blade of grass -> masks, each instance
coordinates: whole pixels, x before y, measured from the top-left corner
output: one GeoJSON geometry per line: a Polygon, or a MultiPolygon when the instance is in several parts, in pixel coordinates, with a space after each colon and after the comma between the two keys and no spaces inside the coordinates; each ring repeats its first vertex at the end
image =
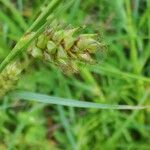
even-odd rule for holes
{"type": "Polygon", "coordinates": [[[69,16],[69,19],[68,19],[70,23],[73,22],[73,21],[75,17],[78,13],[76,12],[78,12],[81,1],[82,0],[76,0],[74,3],[73,8],[72,6],[71,12],[69,16]]]}
{"type": "Polygon", "coordinates": [[[8,17],[4,12],[0,11],[0,20],[6,23],[7,23],[7,24],[12,32],[16,33],[18,37],[20,34],[21,36],[21,31],[16,25],[11,18],[8,17]]]}
{"type": "Polygon", "coordinates": [[[48,16],[49,15],[49,11],[53,8],[54,4],[55,4],[53,0],[52,3],[49,4],[46,9],[48,11],[43,12],[35,21],[27,31],[27,33],[20,39],[16,45],[9,54],[0,65],[0,72],[4,69],[7,64],[18,55],[23,52],[32,41],[34,39],[41,33],[46,25],[51,21],[52,21],[52,20],[54,16],[48,19],[48,21],[45,20],[45,22],[42,17],[48,16]],[[29,34],[29,32],[30,32],[42,22],[43,20],[44,22],[43,26],[40,27],[35,33],[29,34]]]}
{"type": "Polygon", "coordinates": [[[87,63],[88,68],[92,71],[96,73],[109,75],[112,76],[116,76],[117,74],[117,78],[119,76],[121,78],[128,78],[144,81],[150,83],[150,79],[146,77],[139,75],[138,75],[131,73],[121,71],[113,66],[112,65],[104,64],[105,63],[98,65],[93,65],[95,66],[89,65],[87,63]]]}
{"type": "Polygon", "coordinates": [[[71,130],[67,117],[66,119],[64,108],[62,106],[58,106],[57,108],[60,115],[60,118],[63,126],[65,130],[67,136],[70,144],[72,148],[72,150],[75,150],[76,148],[75,149],[76,145],[75,139],[71,131],[71,130]]]}
{"type": "MultiPolygon", "coordinates": [[[[74,109],[73,107],[69,107],[68,110],[68,111],[63,108],[65,107],[61,106],[57,106],[57,109],[59,113],[59,117],[62,125],[65,131],[66,135],[68,139],[68,141],[70,144],[70,146],[72,150],[76,150],[76,142],[75,137],[73,133],[71,127],[71,123],[72,125],[75,115],[74,109]],[[68,114],[66,118],[66,113],[68,114]]],[[[62,90],[60,89],[64,88],[64,90],[65,90],[67,94],[66,96],[69,98],[73,97],[71,95],[71,94],[70,90],[67,85],[63,75],[59,72],[55,73],[55,74],[59,80],[59,82],[57,86],[57,90],[55,90],[54,94],[61,95],[62,95],[62,90]]]]}
{"type": "Polygon", "coordinates": [[[27,30],[27,34],[29,32],[31,32],[37,28],[42,22],[46,22],[45,21],[48,16],[54,9],[59,3],[59,0],[54,0],[50,3],[49,4],[46,8],[41,14],[34,22],[31,27],[27,30]]]}
{"type": "MultiPolygon", "coordinates": [[[[110,139],[106,142],[106,145],[108,145],[112,143],[118,139],[121,135],[123,130],[129,126],[131,121],[134,120],[135,116],[137,115],[139,111],[138,110],[134,110],[133,112],[127,119],[124,123],[122,127],[116,132],[112,135],[110,139]]],[[[150,91],[148,91],[150,90],[146,91],[143,97],[139,102],[139,105],[143,105],[146,100],[148,100],[148,98],[150,95],[150,91]]]]}
{"type": "MultiPolygon", "coordinates": [[[[57,87],[58,87],[58,89],[57,93],[54,94],[57,95],[62,95],[61,91],[63,91],[60,89],[64,89],[66,92],[65,96],[67,97],[65,98],[72,98],[72,96],[71,89],[69,87],[67,82],[65,81],[67,81],[63,75],[64,74],[62,74],[59,72],[57,72],[57,78],[59,79],[59,83],[57,87]]],[[[73,122],[75,121],[75,111],[73,107],[69,107],[68,110],[69,108],[69,117],[72,123],[73,122]]]]}
{"type": "Polygon", "coordinates": [[[106,109],[143,109],[150,108],[150,106],[138,106],[122,105],[117,105],[105,104],[101,104],[97,103],[87,102],[71,99],[60,98],[58,97],[50,96],[36,93],[23,91],[17,91],[19,92],[14,92],[10,95],[11,97],[16,99],[17,97],[17,99],[30,100],[28,101],[32,100],[38,102],[46,103],[49,104],[53,104],[67,106],[74,107],[89,108],[106,109]]]}
{"type": "Polygon", "coordinates": [[[128,33],[130,45],[130,57],[133,67],[133,69],[134,73],[138,74],[140,73],[139,70],[138,58],[136,44],[136,39],[137,35],[136,34],[136,30],[132,16],[132,11],[130,2],[131,2],[130,0],[126,0],[125,2],[126,12],[125,10],[126,14],[127,17],[125,18],[127,19],[126,22],[126,29],[128,33]]]}
{"type": "Polygon", "coordinates": [[[80,73],[82,77],[88,85],[93,86],[91,87],[95,90],[93,90],[93,94],[98,95],[96,96],[100,96],[99,97],[102,101],[100,102],[105,101],[105,98],[100,86],[98,85],[91,73],[88,69],[84,68],[80,68],[80,73]]]}
{"type": "MultiPolygon", "coordinates": [[[[44,24],[35,32],[29,33],[28,32],[29,31],[34,28],[38,26],[41,21],[43,21],[41,17],[40,18],[38,21],[35,21],[36,23],[32,25],[24,36],[20,39],[20,40],[12,50],[9,54],[0,65],[0,72],[5,68],[10,61],[11,61],[17,56],[23,52],[32,41],[34,39],[41,33],[42,33],[43,30],[44,32],[44,28],[51,23],[53,19],[59,16],[62,12],[67,10],[71,5],[73,1],[70,2],[64,6],[59,7],[59,9],[57,9],[57,10],[53,15],[49,15],[46,19],[44,24]]],[[[43,12],[45,14],[44,16],[49,14],[46,14],[43,12]]],[[[46,12],[49,13],[49,11],[46,12]]]]}
{"type": "Polygon", "coordinates": [[[21,13],[23,12],[23,0],[17,0],[18,8],[21,13]]]}
{"type": "Polygon", "coordinates": [[[0,0],[12,13],[14,17],[14,18],[23,30],[26,30],[28,26],[27,25],[27,24],[23,18],[20,13],[9,0],[0,0]]]}

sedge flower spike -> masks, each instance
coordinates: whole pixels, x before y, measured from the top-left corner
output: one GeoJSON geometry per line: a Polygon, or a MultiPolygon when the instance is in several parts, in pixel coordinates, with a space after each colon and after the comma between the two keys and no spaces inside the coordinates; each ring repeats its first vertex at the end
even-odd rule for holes
{"type": "MultiPolygon", "coordinates": [[[[72,73],[79,71],[75,60],[79,61],[90,62],[90,63],[94,61],[91,56],[90,54],[92,54],[96,52],[96,51],[99,47],[100,43],[98,42],[94,39],[95,35],[96,34],[85,34],[77,35],[77,32],[79,28],[66,29],[62,29],[61,26],[56,25],[52,25],[45,29],[45,31],[41,34],[32,42],[27,51],[29,56],[30,55],[34,58],[38,58],[45,61],[50,62],[59,67],[65,74],[72,73]]],[[[13,60],[15,61],[13,62],[6,67],[0,74],[0,98],[4,96],[8,91],[13,89],[16,82],[18,80],[19,76],[24,68],[24,62],[21,62],[17,60],[13,60]]]]}
{"type": "Polygon", "coordinates": [[[16,61],[10,64],[4,69],[0,75],[0,98],[4,96],[9,90],[13,89],[14,86],[19,77],[20,73],[21,73],[22,69],[20,62],[16,61]]]}
{"type": "Polygon", "coordinates": [[[34,41],[28,50],[28,53],[32,55],[35,58],[39,58],[53,63],[62,69],[65,68],[67,69],[72,68],[72,70],[77,71],[77,66],[74,62],[74,60],[84,61],[89,62],[94,62],[90,54],[91,54],[95,53],[98,48],[100,47],[100,43],[94,39],[95,35],[96,34],[87,34],[75,35],[77,32],[79,28],[67,29],[60,29],[60,27],[56,26],[55,27],[51,26],[50,26],[34,41]]]}

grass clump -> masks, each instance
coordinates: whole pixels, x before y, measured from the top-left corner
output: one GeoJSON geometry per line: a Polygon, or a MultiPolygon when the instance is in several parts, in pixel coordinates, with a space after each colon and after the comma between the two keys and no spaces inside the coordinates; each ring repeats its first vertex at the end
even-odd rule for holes
{"type": "Polygon", "coordinates": [[[149,11],[150,5],[148,0],[141,1],[137,0],[116,0],[112,1],[104,0],[87,0],[85,1],[77,0],[70,2],[67,0],[62,1],[56,0],[45,0],[44,2],[40,0],[32,1],[10,0],[0,0],[0,34],[1,38],[0,43],[0,70],[2,81],[0,84],[5,90],[0,89],[2,93],[0,104],[0,149],[43,149],[47,150],[52,149],[83,149],[88,150],[93,149],[97,150],[102,149],[149,149],[150,141],[150,137],[149,133],[150,127],[149,111],[150,83],[150,77],[149,61],[150,55],[149,51],[150,45],[150,25],[149,11]],[[97,40],[101,35],[108,47],[107,58],[98,57],[97,51],[101,53],[101,41],[97,40]],[[17,82],[16,81],[20,75],[20,71],[12,76],[10,80],[4,80],[5,76],[9,76],[13,68],[26,68],[17,82]],[[79,32],[80,26],[87,25],[84,29],[84,34],[79,32]],[[78,72],[67,76],[63,74],[68,72],[78,72]],[[60,23],[53,24],[54,20],[59,20],[60,23]],[[11,66],[20,60],[18,65],[11,66]],[[85,65],[77,65],[83,61],[85,65]],[[67,27],[62,26],[67,23],[67,27]],[[92,34],[96,32],[96,37],[92,34]],[[97,52],[92,50],[96,48],[97,52]],[[69,24],[73,25],[72,29],[69,24]],[[6,93],[11,90],[10,94],[6,93]],[[12,85],[8,87],[5,85],[12,85]]]}

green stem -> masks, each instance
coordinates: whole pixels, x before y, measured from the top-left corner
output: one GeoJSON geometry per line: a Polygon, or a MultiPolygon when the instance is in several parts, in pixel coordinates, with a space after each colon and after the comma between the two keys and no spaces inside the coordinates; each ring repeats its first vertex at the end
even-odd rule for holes
{"type": "Polygon", "coordinates": [[[46,8],[42,13],[34,22],[31,27],[27,30],[27,34],[29,32],[30,33],[31,32],[36,28],[43,22],[46,22],[43,20],[46,20],[49,15],[50,13],[51,15],[50,11],[51,13],[58,4],[59,2],[59,0],[53,0],[46,8]]]}
{"type": "Polygon", "coordinates": [[[19,41],[9,54],[0,65],[0,73],[7,65],[8,63],[9,65],[9,61],[10,62],[17,56],[22,53],[35,38],[39,36],[40,32],[41,34],[43,30],[44,32],[44,29],[49,23],[50,22],[53,20],[53,16],[52,16],[50,17],[49,17],[47,22],[40,28],[39,28],[37,32],[33,33],[29,33],[24,35],[19,41]]]}
{"type": "Polygon", "coordinates": [[[136,44],[136,37],[135,33],[136,33],[135,29],[133,25],[132,14],[131,9],[130,2],[129,0],[125,0],[126,9],[127,21],[127,30],[129,37],[130,46],[131,50],[130,51],[130,55],[131,61],[133,65],[134,73],[138,74],[139,72],[138,58],[136,44]]]}

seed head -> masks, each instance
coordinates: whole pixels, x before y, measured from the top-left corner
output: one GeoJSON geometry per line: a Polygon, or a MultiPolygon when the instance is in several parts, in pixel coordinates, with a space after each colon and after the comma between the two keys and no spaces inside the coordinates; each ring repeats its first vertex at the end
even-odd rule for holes
{"type": "Polygon", "coordinates": [[[62,65],[67,67],[70,66],[74,67],[76,65],[71,65],[74,63],[69,63],[73,60],[78,60],[85,61],[90,63],[90,62],[94,61],[91,56],[90,54],[95,53],[99,48],[100,43],[99,42],[95,40],[96,35],[94,34],[85,34],[77,35],[77,32],[79,28],[65,29],[60,29],[60,26],[57,28],[56,24],[53,28],[53,26],[48,27],[34,42],[30,48],[29,52],[33,57],[40,58],[46,60],[50,60],[48,61],[52,62],[61,68],[62,68],[62,65]]]}
{"type": "Polygon", "coordinates": [[[13,88],[15,83],[18,79],[18,77],[20,74],[22,70],[22,66],[21,66],[20,62],[16,61],[10,64],[4,69],[0,75],[0,98],[6,94],[7,92],[13,88]]]}

